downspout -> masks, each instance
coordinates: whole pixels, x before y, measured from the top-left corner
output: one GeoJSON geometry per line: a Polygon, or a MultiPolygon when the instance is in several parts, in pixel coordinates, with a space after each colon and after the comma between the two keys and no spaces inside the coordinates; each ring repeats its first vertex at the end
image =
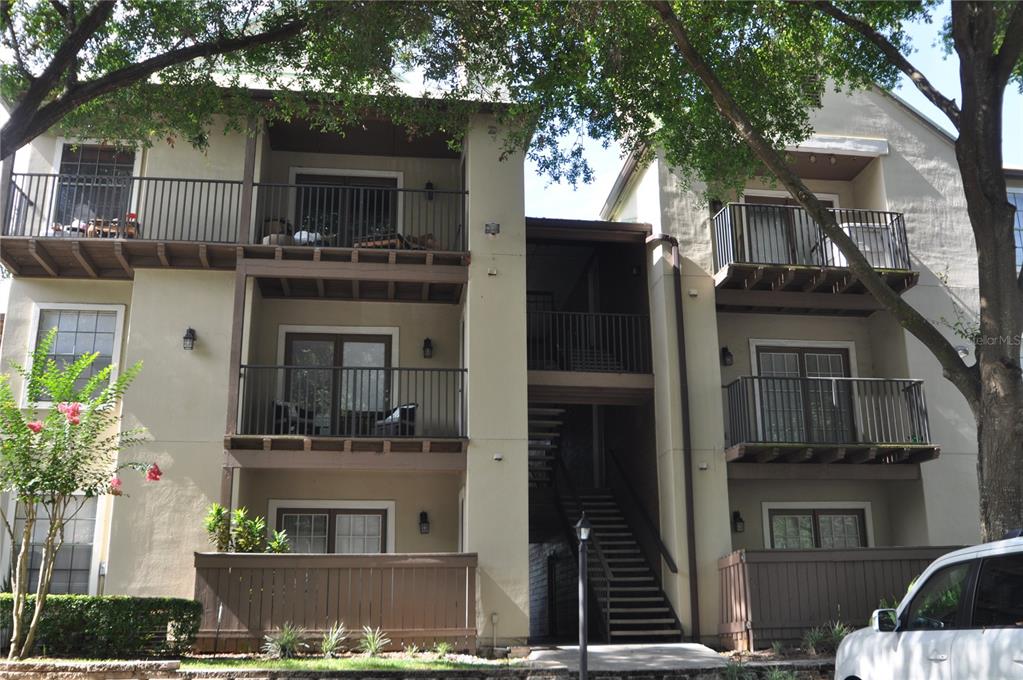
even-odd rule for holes
{"type": "Polygon", "coordinates": [[[685,472],[683,482],[686,521],[688,566],[689,570],[690,612],[692,627],[691,638],[699,643],[700,635],[697,564],[696,555],[692,452],[692,445],[689,390],[687,376],[687,360],[683,316],[681,263],[678,240],[667,234],[656,234],[647,238],[647,244],[668,243],[671,247],[671,258],[674,278],[677,345],[680,387],[683,399],[682,418],[683,442],[683,464],[685,472]]]}

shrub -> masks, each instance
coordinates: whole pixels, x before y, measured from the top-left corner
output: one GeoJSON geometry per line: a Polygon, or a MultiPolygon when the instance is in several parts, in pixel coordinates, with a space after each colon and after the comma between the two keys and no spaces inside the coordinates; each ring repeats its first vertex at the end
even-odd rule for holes
{"type": "Polygon", "coordinates": [[[264,518],[258,516],[251,518],[247,517],[247,509],[241,506],[232,513],[231,532],[233,551],[241,553],[254,553],[263,552],[266,538],[266,523],[264,518]]]}
{"type": "Polygon", "coordinates": [[[765,680],[798,680],[796,673],[790,670],[785,670],[777,668],[772,668],[767,670],[765,677],[765,680]]]}
{"type": "Polygon", "coordinates": [[[348,637],[348,632],[343,623],[344,622],[336,622],[330,629],[325,632],[321,642],[321,652],[324,658],[332,658],[338,653],[343,650],[343,645],[348,637]]]}
{"type": "Polygon", "coordinates": [[[444,657],[453,652],[453,648],[450,642],[445,641],[441,641],[436,643],[433,650],[435,654],[440,657],[444,657]]]}
{"type": "MultiPolygon", "coordinates": [[[[150,658],[182,656],[194,645],[202,614],[202,604],[191,600],[172,598],[149,598],[114,596],[50,595],[42,614],[34,647],[36,654],[57,657],[115,658],[150,658]]],[[[0,621],[12,617],[13,595],[0,593],[0,621]]],[[[25,615],[31,616],[35,595],[29,595],[25,615]]]]}
{"type": "Polygon", "coordinates": [[[209,506],[204,521],[204,527],[208,535],[210,543],[214,545],[218,552],[228,552],[231,547],[231,514],[229,510],[218,503],[214,503],[209,506]]]}
{"type": "Polygon", "coordinates": [[[380,628],[373,629],[368,626],[363,626],[363,636],[359,644],[359,650],[371,657],[379,655],[391,641],[380,628]]]}
{"type": "Polygon", "coordinates": [[[785,650],[785,645],[780,641],[773,641],[771,646],[772,652],[776,657],[780,657],[784,656],[785,650]]]}
{"type": "Polygon", "coordinates": [[[408,643],[403,646],[403,653],[407,656],[416,656],[420,654],[421,650],[416,643],[408,643]]]}
{"type": "Polygon", "coordinates": [[[725,680],[752,680],[756,677],[754,672],[750,670],[739,660],[732,659],[728,663],[724,670],[724,676],[725,680]]]}
{"type": "Polygon", "coordinates": [[[273,553],[278,554],[291,552],[291,548],[290,541],[285,530],[275,530],[272,535],[269,541],[267,541],[265,551],[268,553],[273,553]]]}
{"type": "Polygon", "coordinates": [[[805,631],[802,640],[802,646],[804,651],[810,655],[816,655],[823,652],[824,643],[827,637],[827,633],[824,627],[816,626],[805,631]]]}
{"type": "Polygon", "coordinates": [[[287,659],[294,658],[303,649],[309,647],[304,641],[306,630],[287,622],[286,622],[271,633],[265,636],[262,651],[267,657],[274,659],[287,659]]]}
{"type": "Polygon", "coordinates": [[[850,626],[837,620],[810,629],[805,632],[803,638],[803,648],[808,654],[815,655],[821,654],[828,655],[834,654],[842,641],[852,630],[850,626]]]}

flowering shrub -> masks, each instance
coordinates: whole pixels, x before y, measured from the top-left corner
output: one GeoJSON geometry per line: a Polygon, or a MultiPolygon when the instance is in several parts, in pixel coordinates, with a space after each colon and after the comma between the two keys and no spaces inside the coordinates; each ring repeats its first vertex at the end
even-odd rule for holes
{"type": "Polygon", "coordinates": [[[128,469],[142,473],[149,482],[158,481],[163,473],[155,463],[130,462],[118,465],[118,453],[142,441],[144,432],[139,429],[121,430],[118,406],[128,386],[141,368],[138,363],[114,379],[112,366],[104,367],[84,379],[98,355],[89,353],[62,367],[48,356],[56,335],[55,328],[39,344],[28,367],[13,366],[24,382],[27,405],[22,406],[14,396],[9,375],[0,375],[0,491],[14,498],[22,508],[25,519],[19,535],[15,535],[13,522],[0,507],[0,518],[17,553],[12,556],[12,624],[10,658],[23,658],[31,652],[49,591],[56,554],[63,542],[65,526],[82,507],[81,498],[123,494],[120,471],[128,469]],[[45,529],[31,619],[27,616],[30,545],[39,519],[45,529]],[[56,405],[52,408],[39,406],[43,401],[56,405]]]}

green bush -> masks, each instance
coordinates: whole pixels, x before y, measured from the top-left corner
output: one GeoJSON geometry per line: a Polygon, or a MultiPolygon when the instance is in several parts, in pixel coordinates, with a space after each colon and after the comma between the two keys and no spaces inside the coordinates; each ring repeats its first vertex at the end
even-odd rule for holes
{"type": "MultiPolygon", "coordinates": [[[[197,635],[202,614],[200,602],[175,598],[149,598],[114,596],[50,595],[46,600],[36,640],[35,654],[53,657],[116,658],[144,658],[181,656],[191,648],[197,635]]],[[[3,592],[0,596],[0,627],[10,630],[12,613],[13,595],[3,592]]],[[[35,597],[29,594],[26,619],[32,615],[35,597]]]]}

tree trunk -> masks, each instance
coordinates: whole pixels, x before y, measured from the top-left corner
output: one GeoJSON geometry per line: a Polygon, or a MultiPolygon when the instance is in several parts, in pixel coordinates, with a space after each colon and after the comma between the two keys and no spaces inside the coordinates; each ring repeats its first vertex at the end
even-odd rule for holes
{"type": "Polygon", "coordinates": [[[30,541],[35,525],[35,506],[30,507],[26,504],[26,516],[21,538],[12,586],[13,593],[12,612],[12,633],[8,659],[19,658],[18,655],[23,634],[23,620],[27,594],[30,541]]]}
{"type": "Polygon", "coordinates": [[[64,499],[60,498],[53,503],[50,510],[50,526],[44,543],[34,609],[32,618],[19,654],[19,658],[26,658],[31,656],[39,624],[49,591],[54,567],[56,554],[63,542],[64,530],[64,520],[67,504],[64,499]]]}
{"type": "Polygon", "coordinates": [[[979,447],[977,470],[979,482],[981,526],[983,541],[1000,540],[1010,530],[1023,528],[1023,384],[1018,380],[998,381],[993,377],[990,381],[985,380],[981,411],[977,418],[979,447]]]}

